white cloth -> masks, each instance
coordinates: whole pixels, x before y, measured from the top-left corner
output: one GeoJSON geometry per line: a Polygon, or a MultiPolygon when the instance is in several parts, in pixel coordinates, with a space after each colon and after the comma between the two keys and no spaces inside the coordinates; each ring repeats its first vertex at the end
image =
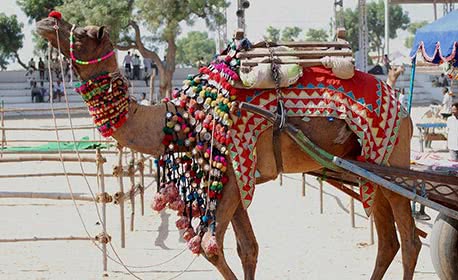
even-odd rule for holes
{"type": "Polygon", "coordinates": [[[446,114],[451,114],[451,108],[453,104],[453,98],[450,94],[446,93],[443,98],[442,105],[441,113],[446,114]]]}
{"type": "Polygon", "coordinates": [[[458,118],[453,115],[447,119],[447,125],[448,137],[447,135],[448,141],[448,149],[457,151],[458,149],[458,118]]]}
{"type": "Polygon", "coordinates": [[[148,106],[151,105],[149,100],[145,99],[144,99],[140,101],[140,105],[148,106]]]}
{"type": "Polygon", "coordinates": [[[54,87],[54,92],[60,91],[62,94],[64,91],[63,83],[57,84],[56,82],[53,87],[54,87]]]}

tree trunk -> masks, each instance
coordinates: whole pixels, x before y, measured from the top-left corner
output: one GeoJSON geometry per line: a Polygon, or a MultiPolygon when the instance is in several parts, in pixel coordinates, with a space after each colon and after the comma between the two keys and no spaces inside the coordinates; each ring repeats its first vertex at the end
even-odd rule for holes
{"type": "Polygon", "coordinates": [[[28,69],[27,65],[23,63],[19,56],[17,52],[15,52],[14,55],[18,63],[26,70],[28,70],[28,69]]]}

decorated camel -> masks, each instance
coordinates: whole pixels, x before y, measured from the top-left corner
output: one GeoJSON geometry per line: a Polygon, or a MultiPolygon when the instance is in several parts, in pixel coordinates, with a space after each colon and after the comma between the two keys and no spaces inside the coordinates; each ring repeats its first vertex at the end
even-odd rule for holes
{"type": "MultiPolygon", "coordinates": [[[[185,236],[193,253],[201,253],[215,266],[225,279],[237,279],[224,258],[223,246],[226,229],[231,222],[237,241],[237,251],[242,262],[245,279],[255,279],[258,245],[246,210],[254,194],[254,184],[275,179],[279,173],[298,173],[321,170],[322,166],[296,144],[288,135],[259,116],[239,109],[238,104],[244,102],[275,112],[279,106],[284,106],[289,122],[326,152],[343,158],[364,160],[375,163],[408,168],[410,156],[411,120],[403,115],[390,87],[369,75],[356,71],[351,79],[343,80],[336,77],[331,70],[320,66],[301,68],[302,75],[294,84],[281,89],[282,98],[276,90],[239,89],[232,86],[237,79],[237,53],[240,48],[250,48],[247,41],[238,42],[223,53],[223,60],[202,68],[200,72],[186,81],[183,88],[172,93],[172,99],[153,106],[142,106],[128,97],[127,82],[120,73],[108,34],[103,27],[75,27],[63,20],[57,12],[37,23],[38,33],[73,61],[73,66],[83,83],[78,90],[87,104],[95,123],[102,135],[112,136],[122,145],[159,158],[161,184],[153,204],[154,210],[161,210],[167,205],[181,216],[177,226],[185,231],[185,236]]],[[[409,200],[381,187],[366,184],[361,187],[364,206],[373,215],[378,235],[378,253],[371,279],[381,279],[401,247],[404,279],[412,279],[421,245],[411,213],[409,200]],[[397,241],[396,224],[402,242],[397,241]]]]}

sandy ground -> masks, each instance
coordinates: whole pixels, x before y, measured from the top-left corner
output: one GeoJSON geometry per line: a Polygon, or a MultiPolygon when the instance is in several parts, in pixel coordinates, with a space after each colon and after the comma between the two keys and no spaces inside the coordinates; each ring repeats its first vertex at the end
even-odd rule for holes
{"type": "MultiPolygon", "coordinates": [[[[325,184],[324,213],[320,215],[318,183],[315,178],[307,176],[306,197],[301,197],[301,176],[297,174],[283,176],[283,186],[279,186],[279,180],[258,186],[254,201],[249,211],[260,249],[256,279],[369,279],[376,256],[376,245],[370,245],[370,224],[359,203],[355,203],[356,213],[356,228],[351,227],[349,211],[350,198],[325,184]]],[[[145,216],[139,215],[138,200],[134,232],[127,231],[127,249],[120,249],[119,218],[119,207],[112,204],[108,206],[108,231],[113,238],[112,244],[124,263],[131,266],[132,272],[141,279],[222,279],[217,271],[202,257],[195,258],[186,248],[175,227],[175,214],[166,212],[158,214],[149,209],[149,201],[154,192],[152,188],[147,191],[147,202],[145,216]]],[[[102,279],[102,257],[100,252],[90,241],[53,241],[43,242],[0,243],[0,279],[102,279]]],[[[0,239],[42,237],[87,236],[72,201],[62,201],[19,199],[0,199],[0,239]]],[[[0,191],[68,192],[67,182],[61,176],[38,178],[0,179],[0,191]]],[[[62,166],[56,162],[29,163],[1,163],[0,174],[36,173],[41,172],[62,172],[62,166]]],[[[415,275],[418,280],[437,279],[429,255],[429,239],[424,239],[415,275]]],[[[92,237],[102,230],[93,203],[77,203],[85,224],[92,237]]],[[[237,254],[233,231],[230,226],[226,236],[225,253],[228,262],[240,279],[244,278],[237,254]]],[[[55,132],[35,133],[8,132],[8,139],[55,139],[55,132]]],[[[35,119],[31,120],[7,120],[8,127],[52,126],[51,120],[35,119]]],[[[109,279],[133,279],[121,265],[109,261],[109,279]]],[[[401,256],[399,252],[384,279],[402,279],[401,256]]],[[[87,183],[81,178],[70,178],[74,192],[89,193],[87,183]]],[[[115,180],[107,179],[108,192],[113,193],[119,189],[115,180]]],[[[75,172],[82,171],[78,163],[66,163],[67,170],[75,172]]],[[[424,231],[431,232],[432,222],[417,224],[424,231]]],[[[445,142],[434,142],[433,149],[442,151],[445,147],[445,142]]],[[[426,108],[415,108],[413,115],[417,120],[426,108]]],[[[95,172],[94,164],[88,163],[83,165],[86,172],[95,172]]],[[[89,124],[89,119],[79,118],[74,120],[74,124],[89,124]]],[[[90,177],[88,183],[95,193],[97,189],[96,181],[90,177]]],[[[126,225],[130,223],[130,203],[126,207],[126,225]]],[[[111,167],[115,159],[111,156],[106,166],[107,172],[111,172],[111,167]]],[[[412,140],[413,150],[419,151],[418,137],[412,140]]],[[[85,135],[92,136],[92,132],[77,131],[77,138],[85,135]]],[[[72,139],[67,133],[61,136],[65,139],[72,139]]],[[[66,125],[65,120],[59,120],[59,125],[66,125]]],[[[435,216],[434,211],[428,210],[429,215],[435,216]]],[[[110,256],[116,257],[110,249],[110,256]]]]}

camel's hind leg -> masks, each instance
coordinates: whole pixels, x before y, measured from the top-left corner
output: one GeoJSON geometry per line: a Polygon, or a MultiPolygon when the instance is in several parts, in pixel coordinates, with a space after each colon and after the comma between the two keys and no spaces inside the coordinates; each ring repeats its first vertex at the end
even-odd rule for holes
{"type": "MultiPolygon", "coordinates": [[[[419,253],[421,248],[421,244],[411,212],[410,201],[407,199],[386,189],[382,189],[383,193],[391,206],[394,218],[400,235],[401,241],[402,259],[404,271],[404,280],[408,280],[413,279],[414,270],[416,265],[419,253]]],[[[404,167],[408,168],[410,164],[410,141],[412,133],[412,124],[410,119],[404,119],[401,124],[400,130],[399,141],[395,147],[389,161],[390,165],[398,167],[404,167]]]]}
{"type": "MultiPolygon", "coordinates": [[[[221,200],[219,201],[216,212],[216,226],[215,237],[219,248],[217,254],[213,255],[204,255],[207,259],[210,262],[214,265],[226,280],[237,279],[235,275],[228,265],[225,259],[223,250],[224,246],[224,237],[229,223],[233,217],[235,211],[240,203],[240,195],[235,181],[235,177],[232,169],[228,169],[227,174],[230,179],[223,189],[223,195],[221,200]]],[[[202,242],[203,248],[211,235],[208,231],[204,236],[202,242]]]]}
{"type": "Polygon", "coordinates": [[[241,260],[244,272],[244,280],[254,280],[258,254],[259,247],[251,225],[251,223],[247,211],[243,207],[241,202],[239,205],[231,222],[236,236],[237,244],[237,248],[238,254],[241,260]]]}
{"type": "Polygon", "coordinates": [[[376,191],[376,196],[372,214],[373,215],[378,237],[378,251],[374,270],[372,274],[371,280],[377,280],[382,279],[385,273],[399,249],[400,247],[396,232],[395,223],[390,204],[384,196],[380,187],[378,187],[376,191]]]}

